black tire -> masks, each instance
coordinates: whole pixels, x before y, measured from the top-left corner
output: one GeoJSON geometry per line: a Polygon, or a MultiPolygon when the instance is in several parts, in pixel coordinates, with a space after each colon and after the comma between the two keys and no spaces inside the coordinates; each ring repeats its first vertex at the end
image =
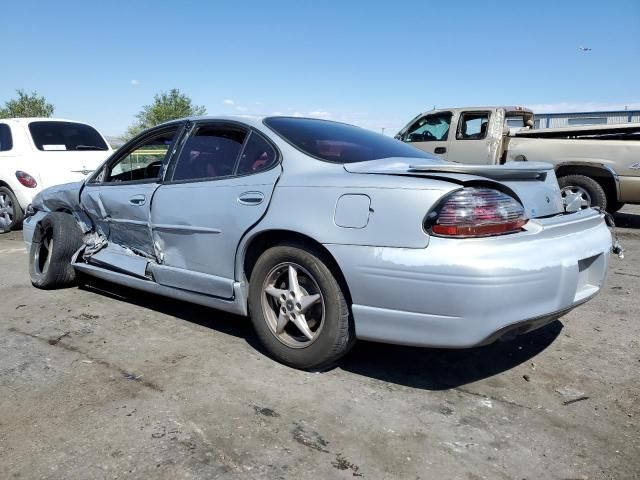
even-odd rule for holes
{"type": "MultiPolygon", "coordinates": [[[[355,331],[343,290],[328,265],[327,259],[323,253],[297,244],[282,244],[266,250],[258,259],[251,273],[249,299],[249,308],[252,322],[261,342],[272,357],[285,364],[296,368],[308,370],[320,370],[331,366],[351,349],[355,340],[355,331]],[[311,281],[307,281],[307,289],[314,285],[319,289],[321,308],[323,312],[321,327],[317,327],[314,338],[309,345],[293,347],[284,343],[268,322],[266,310],[269,306],[269,297],[265,292],[265,283],[274,270],[283,265],[293,265],[299,267],[302,275],[312,276],[311,281]]],[[[282,302],[278,308],[284,308],[286,302],[282,302]]],[[[291,289],[287,285],[284,291],[291,289]]]]}
{"type": "Polygon", "coordinates": [[[32,285],[41,289],[52,289],[69,287],[75,284],[76,278],[76,273],[71,263],[72,255],[83,245],[82,232],[77,222],[70,214],[59,212],[51,212],[44,217],[36,227],[29,255],[29,268],[32,285]]]}
{"type": "Polygon", "coordinates": [[[569,175],[558,178],[558,182],[561,189],[568,189],[572,187],[576,187],[583,190],[588,194],[590,201],[590,207],[598,207],[604,210],[607,208],[607,197],[605,192],[601,185],[598,182],[591,178],[583,175],[569,175]]]}
{"type": "Polygon", "coordinates": [[[607,202],[607,212],[611,213],[612,214],[617,212],[622,208],[624,207],[625,203],[617,202],[619,201],[609,199],[607,202]]]}
{"type": "Polygon", "coordinates": [[[24,213],[13,192],[10,188],[2,186],[4,187],[0,187],[0,210],[4,206],[10,207],[11,211],[3,215],[8,222],[8,229],[12,230],[19,229],[22,224],[24,213]]]}

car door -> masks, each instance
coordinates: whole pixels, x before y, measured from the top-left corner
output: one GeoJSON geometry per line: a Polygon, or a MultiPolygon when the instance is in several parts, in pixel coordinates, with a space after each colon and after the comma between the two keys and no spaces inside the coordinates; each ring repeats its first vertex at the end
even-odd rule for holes
{"type": "Polygon", "coordinates": [[[447,159],[449,155],[449,133],[452,115],[451,112],[440,112],[432,114],[428,114],[421,117],[412,124],[402,136],[402,140],[424,151],[435,154],[443,158],[447,159]]]}
{"type": "Polygon", "coordinates": [[[81,203],[84,210],[91,218],[101,238],[107,242],[107,246],[91,256],[90,261],[115,269],[139,276],[145,276],[146,266],[149,260],[156,260],[150,224],[150,207],[152,198],[161,181],[162,174],[174,149],[182,128],[182,123],[176,123],[152,131],[128,144],[109,160],[106,165],[87,182],[81,193],[81,203]]]}
{"type": "Polygon", "coordinates": [[[469,164],[494,164],[495,149],[491,148],[488,132],[491,118],[491,112],[487,111],[468,111],[460,113],[455,134],[455,139],[451,140],[449,148],[449,160],[469,164]]]}
{"type": "Polygon", "coordinates": [[[241,238],[266,212],[276,183],[280,175],[279,154],[275,146],[260,133],[241,124],[224,122],[201,122],[195,124],[176,158],[172,160],[165,181],[155,193],[151,210],[153,237],[159,257],[159,264],[150,266],[155,279],[161,284],[224,298],[233,297],[234,270],[236,250],[241,238]]]}

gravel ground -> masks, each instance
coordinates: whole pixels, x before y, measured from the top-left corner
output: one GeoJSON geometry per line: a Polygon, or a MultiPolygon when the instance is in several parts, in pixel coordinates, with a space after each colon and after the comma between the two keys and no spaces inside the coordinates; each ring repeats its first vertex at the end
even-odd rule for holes
{"type": "Polygon", "coordinates": [[[621,241],[627,250],[625,259],[612,258],[607,284],[600,296],[543,329],[510,342],[464,351],[420,349],[359,342],[338,368],[322,373],[300,372],[273,362],[260,351],[247,319],[102,283],[59,291],[40,291],[30,286],[20,231],[0,236],[0,478],[110,479],[115,478],[363,478],[558,479],[640,479],[640,207],[627,207],[617,217],[621,241]]]}

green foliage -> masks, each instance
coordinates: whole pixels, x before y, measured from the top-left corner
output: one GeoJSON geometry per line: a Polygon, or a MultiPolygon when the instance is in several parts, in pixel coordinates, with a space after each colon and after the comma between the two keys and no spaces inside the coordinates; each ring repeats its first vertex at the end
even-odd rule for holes
{"type": "Polygon", "coordinates": [[[168,92],[162,92],[154,96],[154,102],[150,105],[145,105],[142,109],[136,116],[136,121],[129,128],[124,136],[127,141],[142,131],[170,120],[191,116],[206,114],[206,107],[193,105],[192,100],[177,89],[172,89],[168,92]]]}
{"type": "Polygon", "coordinates": [[[35,91],[30,94],[20,89],[17,92],[18,97],[5,102],[4,108],[0,108],[0,118],[29,117],[51,117],[54,111],[54,105],[46,101],[45,97],[38,95],[35,91]]]}

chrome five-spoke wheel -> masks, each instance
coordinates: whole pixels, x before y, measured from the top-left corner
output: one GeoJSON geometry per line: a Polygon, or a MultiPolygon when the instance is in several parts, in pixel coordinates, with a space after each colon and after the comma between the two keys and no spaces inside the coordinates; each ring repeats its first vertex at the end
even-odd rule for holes
{"type": "Polygon", "coordinates": [[[249,308],[253,325],[260,340],[271,356],[288,365],[304,369],[322,369],[332,365],[350,349],[355,340],[355,330],[342,285],[336,276],[337,270],[329,256],[318,247],[297,243],[283,243],[268,248],[259,255],[254,266],[250,267],[249,308]]]}
{"type": "Polygon", "coordinates": [[[262,307],[264,316],[271,331],[277,339],[286,345],[295,348],[305,347],[314,342],[322,330],[325,316],[325,303],[318,283],[308,271],[301,266],[294,263],[283,263],[274,267],[266,277],[263,287],[262,307]]]}

